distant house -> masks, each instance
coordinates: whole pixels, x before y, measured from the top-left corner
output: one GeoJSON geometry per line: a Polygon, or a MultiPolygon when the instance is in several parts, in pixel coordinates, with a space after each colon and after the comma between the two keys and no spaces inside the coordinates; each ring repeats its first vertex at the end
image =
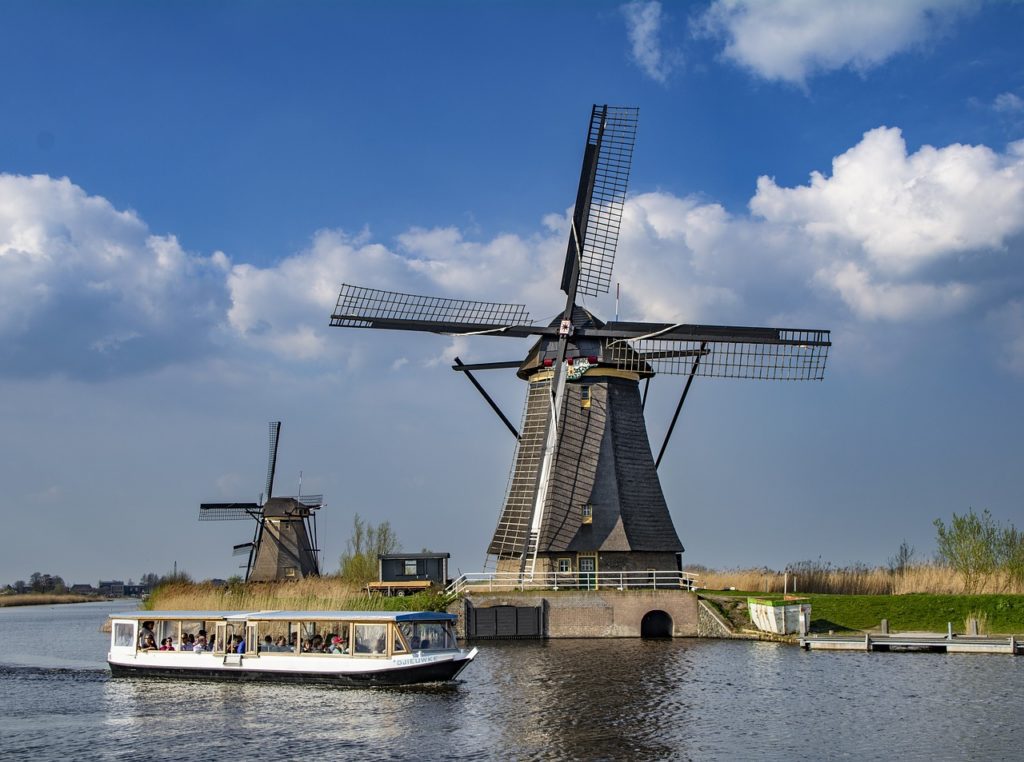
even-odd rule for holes
{"type": "Polygon", "coordinates": [[[451,553],[393,553],[378,555],[378,581],[371,583],[367,586],[368,591],[400,596],[410,593],[428,589],[433,585],[444,586],[448,581],[448,561],[451,553]]]}
{"type": "Polygon", "coordinates": [[[142,584],[127,584],[123,586],[123,591],[122,595],[126,597],[141,597],[149,593],[149,586],[142,584]]]}
{"type": "Polygon", "coordinates": [[[98,589],[100,594],[110,597],[123,597],[125,594],[124,590],[125,586],[123,581],[117,580],[112,580],[108,581],[100,580],[98,584],[98,589]]]}
{"type": "Polygon", "coordinates": [[[72,585],[70,592],[77,595],[93,595],[99,591],[90,584],[86,583],[82,584],[81,583],[72,585]]]}

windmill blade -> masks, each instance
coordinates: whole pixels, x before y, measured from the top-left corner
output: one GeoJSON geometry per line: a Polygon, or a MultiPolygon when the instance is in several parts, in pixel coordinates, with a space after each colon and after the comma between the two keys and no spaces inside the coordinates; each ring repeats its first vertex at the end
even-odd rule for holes
{"type": "Polygon", "coordinates": [[[501,335],[520,337],[551,331],[545,327],[529,325],[529,315],[524,305],[463,300],[402,293],[343,284],[330,322],[331,326],[346,327],[411,330],[451,334],[495,333],[501,335]]]}
{"type": "Polygon", "coordinates": [[[273,497],[273,486],[276,469],[276,463],[281,422],[279,421],[269,422],[269,455],[265,496],[268,501],[273,497]]]}
{"type": "Polygon", "coordinates": [[[639,109],[630,107],[593,106],[576,202],[561,289],[573,299],[577,292],[593,296],[609,291],[635,141],[639,109]]]}
{"type": "Polygon", "coordinates": [[[203,503],[200,507],[199,521],[208,521],[241,520],[246,519],[259,518],[262,514],[261,506],[255,503],[203,503]]]}
{"type": "Polygon", "coordinates": [[[602,361],[620,369],[644,374],[655,373],[769,380],[823,380],[830,343],[828,331],[791,329],[738,328],[698,326],[672,326],[660,333],[649,332],[635,338],[617,338],[606,344],[602,361]]]}
{"type": "Polygon", "coordinates": [[[253,541],[232,546],[233,548],[233,556],[249,555],[254,545],[253,541]]]}

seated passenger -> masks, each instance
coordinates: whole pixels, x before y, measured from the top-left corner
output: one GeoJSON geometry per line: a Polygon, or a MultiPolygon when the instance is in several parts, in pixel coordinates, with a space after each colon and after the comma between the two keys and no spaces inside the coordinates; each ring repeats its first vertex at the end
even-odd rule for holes
{"type": "Polygon", "coordinates": [[[150,634],[144,637],[144,641],[140,644],[140,648],[144,650],[156,650],[157,648],[154,635],[150,634]]]}
{"type": "Polygon", "coordinates": [[[201,631],[196,638],[192,650],[195,652],[202,652],[208,650],[208,645],[206,639],[205,631],[201,631]]]}
{"type": "Polygon", "coordinates": [[[277,650],[274,644],[272,637],[269,634],[265,636],[261,650],[267,652],[273,652],[277,650]]]}
{"type": "Polygon", "coordinates": [[[312,639],[311,646],[311,651],[315,653],[322,653],[324,649],[324,643],[323,639],[321,635],[317,635],[312,639]]]}
{"type": "Polygon", "coordinates": [[[336,654],[342,654],[347,653],[347,644],[343,642],[340,636],[335,635],[331,639],[331,644],[329,649],[329,653],[336,654]]]}
{"type": "Polygon", "coordinates": [[[173,651],[175,650],[172,643],[172,640],[169,636],[161,641],[160,651],[173,651]]]}
{"type": "Polygon", "coordinates": [[[290,649],[284,636],[279,636],[275,642],[275,650],[279,652],[287,652],[294,649],[290,649]]]}

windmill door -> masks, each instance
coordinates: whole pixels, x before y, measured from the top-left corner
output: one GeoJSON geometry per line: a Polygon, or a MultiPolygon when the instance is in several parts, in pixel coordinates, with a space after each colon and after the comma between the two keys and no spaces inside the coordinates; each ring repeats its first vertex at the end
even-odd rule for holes
{"type": "Polygon", "coordinates": [[[597,558],[596,554],[579,554],[577,558],[579,577],[579,582],[582,589],[597,589],[597,558]]]}

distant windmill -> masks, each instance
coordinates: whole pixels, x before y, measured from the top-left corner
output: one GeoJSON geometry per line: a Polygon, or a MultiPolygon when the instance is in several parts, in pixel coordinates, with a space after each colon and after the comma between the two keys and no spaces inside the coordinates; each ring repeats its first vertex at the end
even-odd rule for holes
{"type": "Polygon", "coordinates": [[[300,495],[296,497],[272,497],[281,422],[269,423],[270,446],[264,503],[262,493],[258,503],[204,503],[200,505],[199,521],[235,520],[254,520],[256,524],[252,542],[234,545],[234,555],[247,555],[246,581],[268,581],[299,578],[319,575],[318,552],[316,545],[316,511],[323,506],[322,495],[300,495]]]}
{"type": "Polygon", "coordinates": [[[599,571],[676,570],[683,547],[674,528],[656,471],[694,376],[820,381],[824,373],[830,339],[828,330],[813,330],[602,321],[576,302],[578,294],[596,296],[609,290],[637,126],[638,108],[593,106],[561,284],[566,297],[564,310],[547,325],[532,325],[523,305],[428,297],[342,285],[331,326],[422,331],[451,335],[540,336],[524,360],[468,365],[457,359],[453,369],[465,373],[519,440],[503,508],[488,550],[488,568],[528,577],[550,571],[589,573],[599,571]],[[643,416],[647,382],[657,373],[687,375],[686,384],[657,460],[653,457],[643,416]],[[471,375],[473,370],[512,368],[530,384],[520,434],[471,375]],[[638,386],[645,379],[644,400],[638,386]]]}

